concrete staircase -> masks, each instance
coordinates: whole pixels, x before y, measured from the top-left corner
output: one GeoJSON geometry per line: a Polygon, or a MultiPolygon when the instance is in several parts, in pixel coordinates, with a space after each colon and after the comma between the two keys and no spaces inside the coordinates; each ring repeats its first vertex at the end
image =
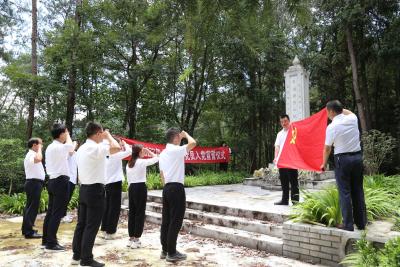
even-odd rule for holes
{"type": "MultiPolygon", "coordinates": [[[[187,206],[182,229],[190,233],[196,235],[220,240],[230,242],[235,245],[243,246],[254,249],[263,250],[278,255],[283,255],[282,224],[285,219],[286,221],[286,216],[278,213],[268,212],[263,212],[238,208],[221,206],[203,203],[187,201],[187,206]]],[[[146,210],[146,220],[152,223],[161,224],[162,198],[158,196],[149,194],[146,210]]],[[[124,212],[129,211],[125,200],[122,206],[124,212]]]]}

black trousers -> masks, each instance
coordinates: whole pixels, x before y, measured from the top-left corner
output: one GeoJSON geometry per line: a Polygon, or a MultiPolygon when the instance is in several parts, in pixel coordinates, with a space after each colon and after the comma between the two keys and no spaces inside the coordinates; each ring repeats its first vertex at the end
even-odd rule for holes
{"type": "Polygon", "coordinates": [[[81,264],[91,264],[93,261],[93,256],[92,252],[96,236],[100,226],[105,204],[105,192],[103,184],[92,184],[90,185],[81,185],[80,188],[78,215],[78,222],[75,229],[72,246],[73,246],[73,254],[74,259],[81,259],[81,264]]]}
{"type": "Polygon", "coordinates": [[[104,231],[109,234],[113,234],[117,232],[117,227],[120,214],[121,206],[122,182],[123,181],[112,183],[105,185],[105,193],[106,199],[105,210],[103,215],[101,227],[101,231],[104,231]]]}
{"type": "Polygon", "coordinates": [[[167,252],[171,255],[176,254],[176,246],[178,234],[181,228],[183,222],[186,206],[186,199],[185,192],[183,184],[177,183],[168,183],[164,186],[162,195],[163,203],[162,213],[161,236],[161,242],[163,251],[167,252]]]}
{"type": "Polygon", "coordinates": [[[145,183],[134,183],[130,184],[129,189],[129,207],[128,228],[129,236],[131,237],[140,238],[143,232],[144,225],[145,219],[145,214],[147,198],[147,187],[145,183]]]}
{"type": "Polygon", "coordinates": [[[344,228],[351,231],[354,230],[354,224],[356,224],[359,229],[364,229],[367,222],[366,208],[363,187],[363,167],[362,156],[361,152],[356,154],[342,155],[335,155],[335,177],[339,193],[339,198],[343,219],[344,228]]]}
{"type": "Polygon", "coordinates": [[[58,243],[57,238],[57,232],[62,218],[66,212],[68,203],[68,190],[69,176],[60,176],[60,177],[48,180],[48,196],[49,194],[48,209],[44,220],[43,229],[43,234],[42,243],[48,246],[53,246],[58,243]]]}
{"type": "MultiPolygon", "coordinates": [[[[69,181],[68,184],[68,193],[67,208],[68,209],[69,202],[71,201],[74,191],[76,185],[73,183],[69,181]]],[[[64,215],[65,217],[67,214],[67,209],[64,215]]]]}
{"type": "Polygon", "coordinates": [[[289,198],[289,185],[290,183],[291,194],[291,198],[292,202],[298,202],[299,200],[299,193],[298,174],[298,170],[294,169],[281,168],[280,170],[279,168],[279,177],[281,182],[282,192],[282,202],[288,202],[289,198]]]}
{"type": "Polygon", "coordinates": [[[28,236],[34,233],[33,227],[37,216],[40,203],[40,199],[43,186],[43,182],[39,179],[27,179],[24,186],[24,189],[26,193],[27,200],[24,211],[23,216],[23,221],[21,230],[23,235],[28,236]]]}

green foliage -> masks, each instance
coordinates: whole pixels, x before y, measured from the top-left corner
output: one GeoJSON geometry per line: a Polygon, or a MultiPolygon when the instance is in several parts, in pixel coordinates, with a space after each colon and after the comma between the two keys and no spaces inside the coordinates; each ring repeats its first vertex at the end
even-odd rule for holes
{"type": "Polygon", "coordinates": [[[377,130],[371,130],[362,135],[363,149],[364,165],[366,169],[368,174],[375,174],[379,173],[379,169],[382,164],[385,160],[389,159],[392,154],[395,147],[396,147],[397,143],[396,139],[389,134],[381,132],[377,130]]]}
{"type": "Polygon", "coordinates": [[[388,189],[382,188],[372,188],[364,187],[365,200],[367,209],[367,215],[369,220],[377,219],[382,218],[389,217],[394,215],[398,206],[398,202],[396,200],[396,196],[390,193],[388,189]]]}
{"type": "Polygon", "coordinates": [[[294,221],[298,221],[316,224],[321,224],[329,226],[335,226],[342,222],[342,217],[340,208],[339,203],[339,195],[337,189],[334,187],[330,187],[316,192],[312,192],[302,191],[304,201],[299,203],[293,207],[291,216],[294,221]]]}
{"type": "MultiPolygon", "coordinates": [[[[188,187],[202,186],[211,185],[215,185],[232,184],[239,183],[243,182],[245,175],[239,172],[228,172],[226,173],[222,172],[218,172],[204,171],[194,176],[185,176],[185,186],[188,187]]],[[[161,179],[158,173],[148,173],[147,177],[147,181],[146,183],[149,190],[157,189],[161,189],[163,188],[162,184],[161,179]]]]}
{"type": "Polygon", "coordinates": [[[79,203],[79,188],[80,187],[76,186],[74,192],[68,205],[68,210],[73,210],[78,207],[79,203]]]}
{"type": "Polygon", "coordinates": [[[361,239],[356,242],[355,245],[356,252],[348,255],[345,258],[341,263],[346,266],[365,267],[400,267],[400,237],[397,237],[388,241],[385,245],[383,249],[380,250],[374,247],[372,243],[366,240],[366,233],[364,232],[361,239]]]}
{"type": "MultiPolygon", "coordinates": [[[[11,214],[15,214],[22,215],[26,204],[26,193],[16,193],[12,195],[2,194],[0,196],[0,212],[11,214]]],[[[48,193],[46,189],[43,189],[41,194],[40,203],[38,211],[40,213],[46,212],[48,205],[48,193]]],[[[76,188],[70,202],[69,201],[68,210],[72,210],[78,207],[79,199],[79,190],[80,189],[76,188]]]]}
{"type": "MultiPolygon", "coordinates": [[[[303,191],[304,201],[293,207],[291,216],[294,221],[298,221],[317,224],[322,224],[328,226],[334,226],[341,223],[342,217],[340,208],[338,191],[336,187],[329,187],[319,191],[313,192],[303,191]]],[[[393,176],[389,177],[379,176],[370,176],[365,178],[364,191],[367,210],[367,215],[369,220],[373,220],[390,217],[394,216],[400,208],[400,199],[397,193],[400,189],[400,185],[396,183],[400,176],[393,176]]]]}
{"type": "Polygon", "coordinates": [[[400,237],[398,237],[388,241],[385,245],[385,246],[382,252],[382,256],[380,258],[380,266],[385,267],[400,267],[400,237]]]}
{"type": "Polygon", "coordinates": [[[366,234],[367,233],[363,232],[361,239],[356,241],[355,245],[354,246],[357,251],[358,252],[347,255],[345,259],[341,262],[341,264],[345,264],[347,266],[362,267],[378,267],[379,265],[379,255],[377,249],[373,247],[372,243],[366,240],[366,234]]]}
{"type": "Polygon", "coordinates": [[[13,190],[14,183],[18,185],[17,189],[21,190],[22,186],[25,181],[24,176],[23,162],[25,149],[23,144],[21,140],[17,139],[0,139],[0,184],[2,188],[7,188],[10,194],[13,190]]]}
{"type": "Polygon", "coordinates": [[[0,211],[4,213],[13,214],[23,214],[24,208],[25,208],[26,198],[26,194],[22,193],[16,193],[12,195],[2,194],[0,197],[0,211]]]}

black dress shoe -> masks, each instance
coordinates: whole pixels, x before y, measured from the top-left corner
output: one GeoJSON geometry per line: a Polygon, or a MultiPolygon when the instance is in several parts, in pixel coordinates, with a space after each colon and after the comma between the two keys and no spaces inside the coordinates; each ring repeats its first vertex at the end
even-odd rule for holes
{"type": "Polygon", "coordinates": [[[45,249],[47,250],[56,252],[61,251],[65,251],[65,247],[62,246],[58,244],[51,246],[50,245],[46,245],[45,249]]]}
{"type": "Polygon", "coordinates": [[[336,225],[337,228],[342,230],[349,231],[354,231],[354,229],[350,229],[345,227],[344,224],[340,224],[336,225]]]}
{"type": "Polygon", "coordinates": [[[103,263],[98,262],[95,260],[94,259],[91,263],[87,264],[85,264],[81,262],[80,265],[81,266],[85,266],[98,267],[102,267],[106,265],[103,263]]]}
{"type": "Polygon", "coordinates": [[[37,232],[33,232],[33,234],[29,235],[25,235],[25,238],[28,239],[37,239],[42,238],[42,235],[38,234],[37,232]]]}
{"type": "Polygon", "coordinates": [[[282,201],[276,202],[275,201],[274,205],[289,205],[288,200],[287,202],[285,201],[280,200],[282,201]]]}

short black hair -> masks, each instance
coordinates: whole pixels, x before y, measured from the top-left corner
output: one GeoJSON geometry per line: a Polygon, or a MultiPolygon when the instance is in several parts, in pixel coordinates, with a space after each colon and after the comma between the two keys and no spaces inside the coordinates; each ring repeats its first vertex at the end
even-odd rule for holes
{"type": "Polygon", "coordinates": [[[33,147],[33,145],[37,145],[41,143],[43,141],[39,138],[33,137],[35,138],[30,138],[28,141],[27,145],[29,149],[33,147]]]}
{"type": "Polygon", "coordinates": [[[101,124],[94,122],[88,122],[86,126],[86,135],[88,138],[98,133],[99,132],[103,131],[101,124]]]}
{"type": "Polygon", "coordinates": [[[60,135],[64,133],[67,129],[67,127],[63,124],[55,123],[55,125],[54,123],[51,131],[51,134],[54,140],[55,139],[56,139],[60,137],[60,135]]]}
{"type": "Polygon", "coordinates": [[[343,111],[343,107],[342,103],[338,100],[331,100],[333,101],[329,101],[326,105],[327,110],[333,111],[337,114],[341,114],[343,111]]]}
{"type": "Polygon", "coordinates": [[[287,114],[282,114],[281,116],[280,114],[280,119],[282,119],[286,118],[290,121],[289,115],[287,114]]]}
{"type": "Polygon", "coordinates": [[[172,143],[175,137],[180,134],[181,131],[177,128],[171,127],[173,128],[169,128],[166,132],[166,139],[168,143],[172,143]]]}

